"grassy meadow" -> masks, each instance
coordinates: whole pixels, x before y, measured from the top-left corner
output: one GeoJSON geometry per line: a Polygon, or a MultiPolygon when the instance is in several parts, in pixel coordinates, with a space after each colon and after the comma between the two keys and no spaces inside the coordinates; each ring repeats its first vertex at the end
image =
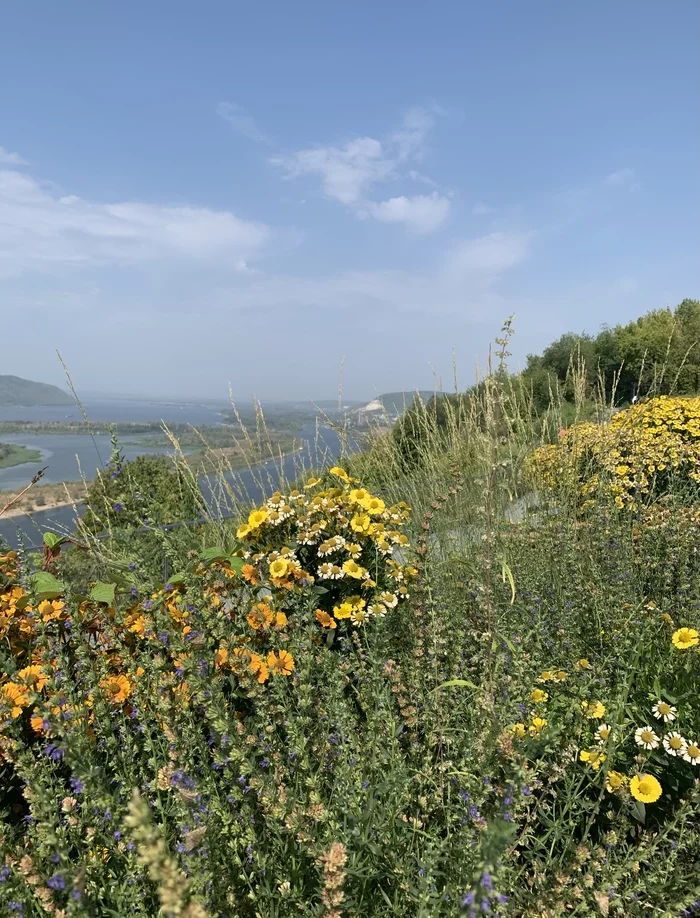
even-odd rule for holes
{"type": "MultiPolygon", "coordinates": [[[[395,431],[370,437],[362,453],[347,453],[331,468],[305,470],[253,508],[238,494],[239,519],[136,536],[109,517],[114,538],[97,541],[95,526],[78,529],[75,546],[47,536],[43,556],[0,551],[0,914],[11,916],[203,916],[351,918],[462,916],[675,916],[700,914],[700,570],[697,556],[700,525],[700,398],[650,397],[614,416],[591,403],[582,375],[571,372],[572,403],[555,398],[545,412],[536,412],[525,388],[496,371],[466,398],[444,399],[440,413],[414,406],[410,442],[395,431]]],[[[180,487],[196,486],[183,465],[180,487]]]]}

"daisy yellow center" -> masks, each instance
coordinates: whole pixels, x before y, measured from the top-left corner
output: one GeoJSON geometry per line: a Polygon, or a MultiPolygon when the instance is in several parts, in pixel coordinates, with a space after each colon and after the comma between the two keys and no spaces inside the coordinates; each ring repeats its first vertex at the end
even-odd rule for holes
{"type": "Polygon", "coordinates": [[[601,738],[601,739],[606,740],[608,739],[610,732],[609,728],[602,728],[598,731],[601,738]]]}
{"type": "Polygon", "coordinates": [[[640,735],[641,740],[645,743],[649,743],[653,742],[654,737],[652,732],[648,730],[643,730],[640,735]]]}
{"type": "Polygon", "coordinates": [[[700,758],[700,747],[692,744],[687,747],[687,751],[690,756],[694,759],[696,758],[700,758]]]}
{"type": "Polygon", "coordinates": [[[672,749],[677,750],[681,748],[682,742],[680,737],[673,736],[669,740],[669,745],[672,749]]]}

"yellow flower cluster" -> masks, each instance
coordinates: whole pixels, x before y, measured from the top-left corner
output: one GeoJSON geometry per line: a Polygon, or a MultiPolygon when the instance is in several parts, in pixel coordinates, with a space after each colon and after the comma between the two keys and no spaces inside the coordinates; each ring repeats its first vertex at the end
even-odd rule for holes
{"type": "Polygon", "coordinates": [[[302,490],[296,489],[286,495],[276,492],[261,506],[251,511],[246,522],[237,529],[237,537],[244,543],[242,576],[253,586],[268,585],[275,596],[284,591],[300,592],[312,586],[318,598],[313,611],[314,620],[324,628],[334,630],[343,619],[358,627],[370,619],[383,617],[409,595],[410,583],[417,574],[416,568],[402,562],[402,551],[410,544],[404,529],[409,519],[409,508],[403,503],[389,507],[382,498],[357,485],[341,466],[330,468],[330,484],[324,488],[324,479],[314,477],[307,480],[302,490]]]}
{"type": "Polygon", "coordinates": [[[619,509],[639,509],[651,495],[662,490],[671,476],[700,485],[700,398],[675,398],[660,396],[615,414],[608,424],[580,423],[560,432],[559,443],[539,447],[528,460],[527,469],[535,487],[544,490],[558,491],[575,489],[584,505],[595,498],[601,489],[610,494],[619,509]]]}

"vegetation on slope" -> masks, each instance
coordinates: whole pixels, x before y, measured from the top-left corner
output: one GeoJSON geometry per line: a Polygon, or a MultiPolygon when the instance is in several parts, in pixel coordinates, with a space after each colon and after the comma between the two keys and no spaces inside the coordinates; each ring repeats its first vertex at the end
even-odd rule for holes
{"type": "Polygon", "coordinates": [[[73,404],[70,396],[58,387],[43,383],[27,380],[13,375],[0,375],[0,407],[23,406],[23,407],[36,406],[66,405],[73,404]]]}
{"type": "Polygon", "coordinates": [[[41,456],[40,451],[19,445],[0,443],[0,469],[11,467],[28,462],[38,461],[41,456]]]}

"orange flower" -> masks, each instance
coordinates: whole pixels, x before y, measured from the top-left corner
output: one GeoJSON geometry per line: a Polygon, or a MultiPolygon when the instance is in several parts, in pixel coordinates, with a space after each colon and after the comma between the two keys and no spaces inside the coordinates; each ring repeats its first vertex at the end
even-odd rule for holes
{"type": "Polygon", "coordinates": [[[59,619],[61,616],[65,607],[65,603],[60,600],[43,600],[38,607],[38,611],[45,623],[55,619],[59,619]]]}
{"type": "Polygon", "coordinates": [[[29,704],[29,693],[27,687],[11,682],[7,682],[0,690],[8,703],[12,705],[11,715],[14,719],[22,714],[22,709],[29,704]]]}
{"type": "Polygon", "coordinates": [[[257,571],[255,567],[251,564],[247,564],[242,567],[241,573],[244,578],[253,585],[256,585],[259,581],[257,575],[257,571]]]}
{"type": "Polygon", "coordinates": [[[17,674],[18,679],[28,686],[34,688],[37,692],[42,690],[49,678],[39,665],[33,664],[19,671],[17,674]]]}
{"type": "Polygon", "coordinates": [[[117,676],[110,676],[102,680],[100,684],[108,698],[114,704],[121,704],[130,696],[132,688],[131,684],[127,678],[123,675],[117,676]]]}
{"type": "Polygon", "coordinates": [[[288,620],[286,614],[278,611],[275,615],[275,627],[279,629],[284,628],[287,624],[288,620]]]}
{"type": "Polygon", "coordinates": [[[278,654],[271,652],[267,658],[267,664],[273,675],[279,675],[290,676],[294,669],[294,661],[292,656],[288,651],[282,650],[278,654]]]}
{"type": "Polygon", "coordinates": [[[251,611],[246,618],[249,625],[255,630],[267,629],[272,623],[275,617],[268,605],[264,603],[258,603],[251,611]]]}
{"type": "Polygon", "coordinates": [[[30,718],[30,723],[33,730],[38,733],[44,732],[44,718],[39,715],[35,715],[30,718]]]}
{"type": "Polygon", "coordinates": [[[335,619],[330,616],[327,612],[321,609],[317,609],[315,612],[315,619],[325,628],[335,629],[337,626],[335,619]]]}
{"type": "Polygon", "coordinates": [[[219,649],[215,651],[214,658],[215,668],[218,669],[222,668],[228,661],[228,649],[224,647],[219,649]]]}
{"type": "Polygon", "coordinates": [[[256,654],[251,654],[249,667],[251,672],[257,675],[257,681],[262,684],[269,678],[269,672],[267,664],[263,661],[261,657],[256,654]]]}

